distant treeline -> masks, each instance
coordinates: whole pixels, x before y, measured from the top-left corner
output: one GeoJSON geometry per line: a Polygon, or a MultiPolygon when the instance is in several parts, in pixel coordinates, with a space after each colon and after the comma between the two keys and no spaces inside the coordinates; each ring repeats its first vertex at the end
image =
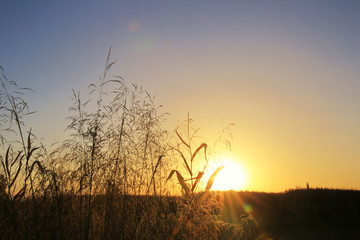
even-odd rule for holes
{"type": "Polygon", "coordinates": [[[220,214],[222,219],[228,222],[239,222],[242,213],[252,214],[256,220],[260,229],[274,239],[358,239],[360,236],[360,191],[352,190],[324,189],[298,189],[296,190],[290,190],[283,193],[240,192],[224,192],[222,200],[224,204],[220,214]]]}

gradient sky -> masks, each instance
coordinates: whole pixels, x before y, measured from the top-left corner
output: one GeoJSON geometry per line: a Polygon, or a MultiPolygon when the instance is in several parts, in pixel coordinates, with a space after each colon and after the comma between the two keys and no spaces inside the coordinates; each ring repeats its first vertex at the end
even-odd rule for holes
{"type": "Polygon", "coordinates": [[[244,168],[248,176],[246,189],[258,191],[281,191],[299,186],[323,187],[360,189],[360,5],[360,1],[200,1],[37,1],[0,0],[0,64],[5,70],[8,77],[24,87],[31,87],[35,92],[26,96],[33,110],[39,111],[28,120],[35,133],[50,143],[65,137],[67,109],[71,104],[72,89],[79,89],[85,93],[89,84],[97,81],[102,72],[109,47],[113,47],[112,58],[118,60],[112,72],[140,85],[156,96],[157,103],[165,106],[164,111],[172,113],[166,125],[169,129],[174,129],[178,121],[186,119],[188,110],[200,128],[204,139],[211,138],[222,128],[221,121],[235,123],[233,130],[232,155],[244,168]]]}

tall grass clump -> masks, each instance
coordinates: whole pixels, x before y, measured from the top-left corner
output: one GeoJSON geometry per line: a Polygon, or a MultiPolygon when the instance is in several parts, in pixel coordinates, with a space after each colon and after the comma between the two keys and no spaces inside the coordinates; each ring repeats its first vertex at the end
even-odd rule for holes
{"type": "Polygon", "coordinates": [[[156,228],[158,221],[166,222],[159,212],[168,207],[163,197],[169,191],[164,187],[168,166],[165,154],[168,148],[166,144],[167,133],[161,126],[166,114],[159,114],[159,106],[155,105],[155,100],[147,91],[135,84],[128,86],[120,76],[108,77],[108,73],[115,62],[110,61],[110,48],[100,82],[89,85],[89,94],[85,94],[85,100],[80,96],[80,92],[73,91],[73,104],[69,109],[70,113],[68,126],[69,138],[53,150],[45,149],[39,141],[36,148],[32,139],[36,139],[30,130],[24,131],[24,117],[30,113],[27,102],[22,98],[25,88],[18,88],[15,82],[8,79],[1,68],[1,90],[0,94],[1,106],[1,156],[0,177],[1,223],[0,234],[8,239],[50,239],[111,239],[116,238],[121,239],[148,238],[156,228]],[[17,138],[8,140],[10,135],[17,138]],[[148,218],[153,220],[148,224],[148,218]]]}
{"type": "Polygon", "coordinates": [[[218,203],[215,198],[210,196],[210,190],[218,172],[224,167],[222,166],[218,167],[212,174],[207,181],[203,192],[198,191],[202,182],[206,167],[208,166],[208,158],[207,154],[208,146],[205,142],[197,145],[196,146],[195,139],[198,130],[192,127],[192,120],[189,115],[183,126],[177,128],[175,131],[178,141],[176,145],[171,148],[177,158],[182,164],[184,170],[176,169],[171,170],[166,181],[169,181],[174,175],[181,188],[183,199],[180,205],[182,208],[179,214],[174,228],[171,233],[170,239],[216,239],[220,229],[218,227],[214,218],[213,209],[218,207],[218,203]]]}
{"type": "Polygon", "coordinates": [[[1,180],[0,185],[0,197],[2,208],[0,219],[3,224],[1,224],[0,235],[7,238],[21,238],[19,231],[22,226],[20,220],[23,216],[24,212],[19,211],[23,200],[27,197],[32,207],[28,209],[34,216],[34,221],[27,225],[35,230],[31,233],[38,236],[38,220],[37,216],[38,210],[38,205],[36,202],[37,190],[36,186],[38,173],[45,171],[38,155],[33,157],[40,147],[33,147],[33,140],[35,136],[31,133],[31,129],[26,131],[24,119],[27,115],[32,114],[27,103],[23,98],[24,92],[32,89],[18,87],[15,81],[9,80],[5,74],[4,68],[0,67],[0,122],[1,130],[0,137],[1,147],[0,160],[1,164],[0,171],[1,180]]]}
{"type": "Polygon", "coordinates": [[[241,221],[237,223],[228,223],[223,221],[219,215],[219,211],[222,207],[223,201],[221,201],[222,193],[210,192],[212,186],[218,174],[224,166],[219,166],[213,171],[208,179],[204,179],[205,171],[209,171],[209,158],[214,154],[214,150],[218,142],[222,143],[231,148],[229,140],[224,138],[224,134],[228,133],[233,124],[230,124],[220,132],[219,138],[209,152],[208,144],[204,143],[197,144],[196,140],[199,129],[192,127],[193,121],[188,114],[188,118],[184,121],[182,125],[175,130],[175,134],[178,141],[171,148],[174,157],[179,160],[182,166],[178,167],[170,171],[167,180],[176,179],[181,191],[182,197],[178,205],[181,209],[178,213],[174,228],[171,233],[170,239],[255,239],[258,233],[257,224],[255,218],[251,215],[246,214],[241,216],[241,221]]]}
{"type": "Polygon", "coordinates": [[[8,79],[1,67],[0,87],[0,238],[7,239],[207,239],[217,239],[225,228],[213,210],[221,207],[218,196],[209,192],[222,166],[218,167],[208,179],[204,179],[209,161],[209,149],[205,142],[198,144],[195,140],[198,129],[194,129],[190,117],[172,133],[164,129],[162,125],[166,118],[166,114],[147,91],[133,83],[129,84],[120,75],[109,76],[115,61],[111,61],[111,48],[106,58],[104,69],[98,82],[89,85],[89,92],[84,94],[73,89],[72,104],[69,108],[68,125],[66,129],[69,138],[47,149],[26,124],[26,116],[32,113],[23,96],[30,89],[18,87],[15,82],[8,79]]]}
{"type": "Polygon", "coordinates": [[[73,188],[79,196],[78,201],[79,216],[78,223],[78,238],[91,239],[96,234],[101,233],[101,237],[105,239],[113,238],[114,233],[122,239],[131,239],[137,237],[148,213],[147,206],[151,201],[161,201],[161,196],[166,192],[163,181],[166,167],[165,158],[167,132],[162,129],[161,124],[164,120],[165,114],[159,114],[159,106],[155,105],[155,100],[147,91],[135,84],[127,85],[122,77],[116,76],[108,79],[107,74],[114,62],[110,62],[110,50],[106,62],[104,71],[99,83],[90,85],[89,99],[82,100],[79,92],[73,92],[73,106],[69,108],[71,114],[68,129],[71,133],[71,138],[65,141],[61,148],[63,162],[72,167],[73,188]],[[134,206],[132,195],[142,196],[134,206]]]}

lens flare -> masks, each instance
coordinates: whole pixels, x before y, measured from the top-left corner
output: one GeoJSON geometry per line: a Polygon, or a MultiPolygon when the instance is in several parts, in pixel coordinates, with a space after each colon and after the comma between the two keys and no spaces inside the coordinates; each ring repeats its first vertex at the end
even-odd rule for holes
{"type": "Polygon", "coordinates": [[[128,26],[128,30],[131,32],[135,32],[139,29],[140,25],[140,22],[136,21],[131,22],[128,26]]]}

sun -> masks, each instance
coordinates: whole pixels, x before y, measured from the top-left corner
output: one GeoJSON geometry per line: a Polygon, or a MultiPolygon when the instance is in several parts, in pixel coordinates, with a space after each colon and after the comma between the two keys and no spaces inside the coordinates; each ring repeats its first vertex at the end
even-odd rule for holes
{"type": "Polygon", "coordinates": [[[221,164],[221,165],[225,167],[219,172],[215,179],[211,189],[214,190],[226,191],[229,190],[241,190],[245,187],[246,181],[246,175],[244,170],[236,161],[228,159],[224,159],[221,164]]]}

